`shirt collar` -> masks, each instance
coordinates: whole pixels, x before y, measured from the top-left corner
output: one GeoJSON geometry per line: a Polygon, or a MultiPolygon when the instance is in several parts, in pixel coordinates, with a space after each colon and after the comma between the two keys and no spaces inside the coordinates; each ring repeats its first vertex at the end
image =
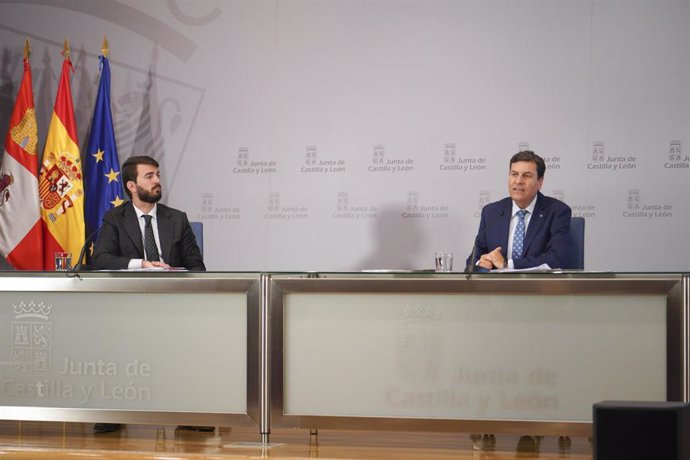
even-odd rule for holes
{"type": "MultiPolygon", "coordinates": [[[[538,195],[535,195],[535,197],[531,202],[531,203],[524,209],[528,211],[529,215],[533,214],[537,199],[538,195]]],[[[512,207],[512,211],[511,216],[515,216],[516,214],[521,208],[513,201],[512,207]]]]}
{"type": "MultiPolygon", "coordinates": [[[[134,208],[137,218],[137,219],[141,219],[142,216],[146,214],[138,208],[137,209],[136,205],[132,204],[134,208]]],[[[152,210],[147,214],[153,217],[155,219],[157,219],[157,205],[155,202],[153,207],[152,210]]]]}

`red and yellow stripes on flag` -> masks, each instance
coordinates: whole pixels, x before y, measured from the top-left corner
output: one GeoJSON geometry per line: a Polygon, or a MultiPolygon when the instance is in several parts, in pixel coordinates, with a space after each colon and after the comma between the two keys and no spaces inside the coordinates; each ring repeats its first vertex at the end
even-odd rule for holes
{"type": "Polygon", "coordinates": [[[82,169],[70,84],[69,74],[73,67],[69,57],[67,45],[54,108],[45,145],[43,160],[39,180],[39,192],[44,233],[44,263],[47,270],[54,269],[54,252],[71,252],[74,259],[80,252],[85,240],[84,205],[84,195],[82,169]]]}
{"type": "Polygon", "coordinates": [[[38,184],[37,127],[33,96],[31,71],[28,57],[29,45],[27,40],[25,52],[23,76],[11,118],[4,146],[5,151],[0,169],[0,230],[0,252],[15,269],[24,270],[43,270],[43,248],[41,218],[39,208],[38,184]]]}

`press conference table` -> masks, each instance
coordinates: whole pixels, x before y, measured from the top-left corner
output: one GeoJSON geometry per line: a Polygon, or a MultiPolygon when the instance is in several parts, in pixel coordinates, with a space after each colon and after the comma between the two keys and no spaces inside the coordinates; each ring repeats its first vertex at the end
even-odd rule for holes
{"type": "Polygon", "coordinates": [[[57,273],[0,272],[0,419],[255,427],[265,441],[274,427],[448,431],[583,436],[591,436],[592,404],[604,399],[689,401],[688,344],[690,276],[679,273],[533,273],[474,274],[469,280],[461,273],[406,272],[346,273],[322,272],[262,273],[121,272],[57,273]]]}

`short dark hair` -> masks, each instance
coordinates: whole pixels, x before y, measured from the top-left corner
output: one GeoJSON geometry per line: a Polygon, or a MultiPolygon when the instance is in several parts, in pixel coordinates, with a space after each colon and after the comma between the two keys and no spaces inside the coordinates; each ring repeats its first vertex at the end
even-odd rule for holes
{"type": "Polygon", "coordinates": [[[511,158],[509,168],[514,163],[524,161],[529,162],[533,162],[536,164],[538,177],[540,179],[544,177],[546,167],[544,160],[540,156],[529,150],[525,150],[517,153],[511,158]]]}
{"type": "Polygon", "coordinates": [[[140,156],[132,156],[125,161],[122,166],[122,173],[123,183],[125,191],[131,200],[132,195],[127,187],[127,183],[133,180],[136,184],[137,170],[138,165],[151,165],[159,168],[159,163],[151,157],[146,155],[142,155],[140,156]]]}

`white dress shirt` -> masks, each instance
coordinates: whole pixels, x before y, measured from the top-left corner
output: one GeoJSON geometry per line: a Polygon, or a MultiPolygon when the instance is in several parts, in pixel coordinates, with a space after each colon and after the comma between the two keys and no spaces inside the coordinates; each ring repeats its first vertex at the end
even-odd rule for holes
{"type": "MultiPolygon", "coordinates": [[[[153,217],[151,220],[154,237],[159,253],[160,261],[164,262],[158,231],[157,218],[157,204],[154,205],[153,209],[147,214],[153,217]]],[[[133,205],[137,218],[139,224],[142,237],[142,242],[144,241],[145,223],[145,219],[142,217],[147,213],[145,213],[135,206],[133,205]]],[[[145,254],[145,259],[131,259],[128,264],[128,269],[135,269],[142,268],[143,261],[148,259],[145,254]]]]}
{"type": "MultiPolygon", "coordinates": [[[[512,256],[513,241],[516,227],[519,219],[516,213],[522,209],[513,201],[510,225],[509,230],[508,246],[507,250],[508,268],[513,269],[514,267],[512,256]]],[[[525,235],[527,234],[527,230],[538,198],[535,196],[531,203],[524,209],[528,212],[525,216],[525,235]]]]}

